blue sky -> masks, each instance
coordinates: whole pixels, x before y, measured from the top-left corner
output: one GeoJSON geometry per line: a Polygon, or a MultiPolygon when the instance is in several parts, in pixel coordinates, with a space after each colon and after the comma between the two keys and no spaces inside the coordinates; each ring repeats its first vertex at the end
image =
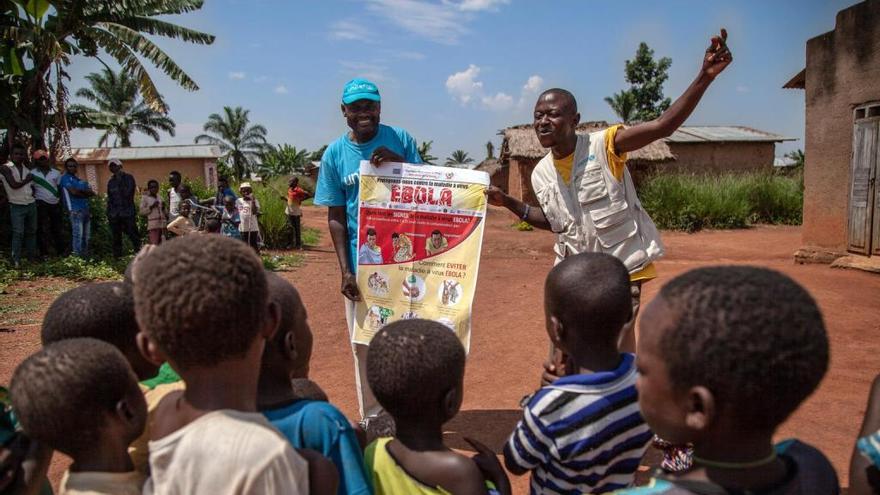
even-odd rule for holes
{"type": "MultiPolygon", "coordinates": [[[[350,77],[367,77],[378,83],[383,99],[382,122],[406,128],[419,141],[434,140],[432,154],[445,159],[454,149],[466,149],[477,161],[485,157],[485,143],[491,140],[499,147],[498,130],[514,124],[530,122],[535,96],[540,90],[558,86],[571,90],[577,96],[583,120],[616,120],[603,98],[627,86],[623,77],[624,60],[633,56],[640,40],[647,42],[657,57],[668,56],[673,60],[664,94],[675,99],[695,77],[710,36],[726,26],[735,62],[713,83],[687,125],[746,125],[800,139],[777,147],[777,155],[803,146],[804,94],[799,90],[783,90],[780,86],[805,66],[805,40],[833,29],[836,12],[857,2],[850,0],[722,1],[446,0],[207,0],[203,10],[174,18],[175,22],[214,34],[218,38],[213,45],[202,46],[156,38],[157,43],[171,55],[202,88],[197,92],[184,91],[155,68],[147,67],[170,106],[170,117],[177,122],[177,136],[163,136],[162,144],[190,144],[209,115],[228,105],[249,108],[252,121],[266,125],[271,143],[289,143],[312,150],[337,138],[347,129],[338,108],[342,86],[350,77]]],[[[85,84],[83,76],[102,67],[97,61],[77,57],[70,68],[73,89],[85,84]]],[[[73,146],[96,146],[98,133],[78,130],[73,136],[73,146]]],[[[134,145],[153,145],[151,138],[137,136],[134,145]]]]}

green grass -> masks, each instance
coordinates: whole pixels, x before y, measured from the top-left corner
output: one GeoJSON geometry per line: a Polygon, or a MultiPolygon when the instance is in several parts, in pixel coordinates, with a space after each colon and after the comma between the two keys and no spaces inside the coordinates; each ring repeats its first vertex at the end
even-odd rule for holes
{"type": "Polygon", "coordinates": [[[0,261],[0,292],[12,283],[21,280],[31,280],[41,277],[56,277],[80,282],[84,281],[107,280],[117,280],[121,279],[125,269],[132,256],[114,259],[85,260],[72,256],[64,258],[54,258],[36,263],[23,263],[20,269],[14,269],[5,261],[0,261]]]}
{"type": "Polygon", "coordinates": [[[789,177],[767,173],[735,174],[704,176],[677,174],[658,175],[648,179],[640,188],[639,196],[645,208],[659,228],[692,232],[707,228],[723,229],[742,228],[758,223],[781,224],[800,224],[802,220],[803,193],[800,181],[795,177],[789,177]]]}
{"type": "Polygon", "coordinates": [[[291,255],[262,254],[261,256],[264,268],[271,271],[288,271],[303,265],[304,258],[300,255],[295,254],[291,255]]]}

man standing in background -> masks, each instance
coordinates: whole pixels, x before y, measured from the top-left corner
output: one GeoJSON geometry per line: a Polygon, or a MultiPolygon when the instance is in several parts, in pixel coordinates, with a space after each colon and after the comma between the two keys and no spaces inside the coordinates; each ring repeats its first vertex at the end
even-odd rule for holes
{"type": "Polygon", "coordinates": [[[17,143],[12,147],[11,162],[0,167],[0,183],[5,189],[10,205],[10,216],[12,233],[11,248],[11,257],[14,268],[19,266],[23,247],[28,257],[33,258],[36,248],[37,212],[31,184],[33,178],[27,165],[27,151],[23,144],[17,143]]]}
{"type": "Polygon", "coordinates": [[[54,249],[56,255],[63,256],[66,252],[62,235],[62,217],[63,211],[60,200],[60,184],[61,176],[60,172],[51,166],[48,153],[43,150],[36,150],[33,155],[35,167],[31,172],[33,180],[33,190],[37,211],[37,241],[40,257],[47,257],[50,253],[50,243],[54,249]]]}
{"type": "Polygon", "coordinates": [[[109,170],[112,174],[107,186],[107,216],[112,235],[112,248],[113,256],[117,258],[122,256],[123,246],[122,236],[123,232],[129,239],[136,254],[140,249],[141,243],[136,224],[136,214],[134,197],[136,192],[136,183],[134,178],[122,170],[122,161],[114,158],[108,161],[109,170]]]}

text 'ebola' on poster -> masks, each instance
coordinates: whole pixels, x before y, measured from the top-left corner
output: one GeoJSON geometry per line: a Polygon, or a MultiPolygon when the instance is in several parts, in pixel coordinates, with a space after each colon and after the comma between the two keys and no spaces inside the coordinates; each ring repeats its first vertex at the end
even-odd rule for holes
{"type": "Polygon", "coordinates": [[[376,167],[364,160],[360,169],[360,193],[357,280],[364,301],[357,303],[353,342],[367,344],[379,329],[392,321],[415,318],[434,320],[445,325],[459,337],[466,349],[470,346],[471,310],[478,272],[487,202],[485,192],[489,184],[488,174],[479,171],[422,165],[391,163],[376,167]]]}

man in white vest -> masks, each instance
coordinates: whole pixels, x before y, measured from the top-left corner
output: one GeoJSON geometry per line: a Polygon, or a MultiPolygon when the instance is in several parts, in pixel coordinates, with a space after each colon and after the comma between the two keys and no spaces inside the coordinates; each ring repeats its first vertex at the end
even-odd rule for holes
{"type": "MultiPolygon", "coordinates": [[[[532,206],[517,200],[495,187],[489,188],[489,203],[505,207],[531,225],[558,234],[555,249],[557,263],[569,255],[585,252],[604,252],[615,256],[623,261],[631,274],[633,316],[622,332],[620,346],[622,351],[635,352],[635,338],[633,328],[640,304],[641,284],[658,276],[653,263],[664,254],[664,248],[654,223],[642,207],[625,164],[627,152],[638,150],[654,141],[668,136],[681,126],[694,109],[711,83],[733,60],[726,43],[727,32],[722,28],[720,35],[712,38],[710,47],[706,51],[700,73],[683,94],[657,119],[629,127],[619,125],[587,135],[576,135],[576,127],[580,120],[574,95],[563,89],[550,89],[540,95],[534,110],[534,128],[542,146],[551,150],[534,168],[530,181],[540,205],[532,206]]],[[[551,357],[558,365],[548,364],[548,371],[558,372],[559,356],[551,357]]]]}

